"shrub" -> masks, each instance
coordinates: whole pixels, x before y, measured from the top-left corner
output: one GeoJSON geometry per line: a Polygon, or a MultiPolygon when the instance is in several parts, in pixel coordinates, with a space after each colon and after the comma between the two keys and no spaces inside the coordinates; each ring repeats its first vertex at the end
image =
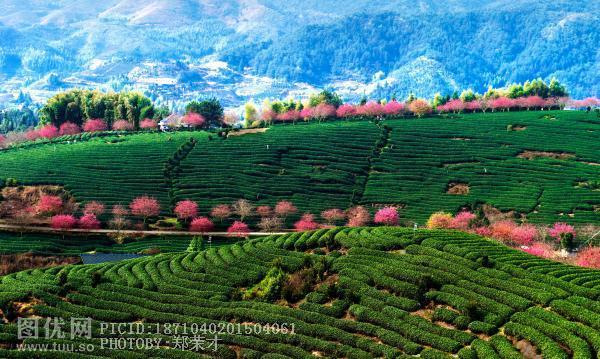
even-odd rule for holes
{"type": "Polygon", "coordinates": [[[140,123],[139,125],[140,129],[145,129],[143,130],[152,129],[156,129],[158,126],[157,122],[155,120],[149,119],[143,119],[140,123]]]}
{"type": "Polygon", "coordinates": [[[585,267],[600,269],[600,247],[587,247],[579,252],[577,256],[576,263],[577,265],[585,267]]]}
{"type": "Polygon", "coordinates": [[[83,210],[83,214],[91,214],[96,216],[100,216],[105,212],[105,208],[103,204],[99,202],[95,201],[91,201],[85,205],[83,210]]]}
{"type": "Polygon", "coordinates": [[[442,212],[436,212],[431,215],[427,221],[426,226],[431,229],[439,229],[450,228],[453,218],[450,213],[442,212]]]}
{"type": "Polygon", "coordinates": [[[59,214],[61,215],[56,215],[51,218],[51,227],[57,229],[69,229],[74,228],[77,224],[77,220],[74,216],[65,214],[59,214]]]}
{"type": "Polygon", "coordinates": [[[71,122],[66,122],[62,124],[61,125],[59,131],[59,135],[63,136],[66,135],[73,135],[78,134],[81,132],[81,128],[76,124],[71,122]]]}
{"type": "Polygon", "coordinates": [[[247,237],[250,232],[248,225],[240,221],[236,221],[227,229],[228,235],[228,236],[235,237],[247,237]]]}
{"type": "Polygon", "coordinates": [[[370,215],[368,211],[362,206],[357,206],[351,208],[347,210],[347,215],[348,221],[346,225],[350,227],[359,227],[364,226],[369,223],[370,219],[370,215]]]}
{"type": "Polygon", "coordinates": [[[39,129],[39,133],[40,137],[48,139],[51,139],[59,136],[59,131],[57,127],[53,125],[47,125],[39,129]]]}
{"type": "Polygon", "coordinates": [[[98,229],[102,226],[100,222],[94,214],[90,213],[83,215],[79,220],[79,227],[83,229],[98,229]]]}
{"type": "Polygon", "coordinates": [[[174,212],[179,219],[188,220],[197,217],[198,211],[198,205],[194,201],[188,200],[185,200],[177,202],[174,212]]]}
{"type": "Polygon", "coordinates": [[[57,214],[61,211],[63,204],[61,197],[53,195],[42,194],[36,206],[36,211],[38,214],[49,215],[57,214]]]}
{"type": "Polygon", "coordinates": [[[305,213],[301,218],[300,220],[294,223],[294,227],[296,231],[304,231],[313,230],[318,229],[319,225],[318,223],[314,221],[314,215],[313,215],[309,213],[305,213]]]}
{"type": "Polygon", "coordinates": [[[125,120],[118,120],[114,122],[112,126],[112,129],[118,131],[131,131],[134,129],[133,124],[125,120]]]}
{"type": "Polygon", "coordinates": [[[160,212],[160,205],[158,201],[154,198],[147,196],[142,196],[134,199],[131,203],[130,208],[132,215],[142,217],[145,225],[147,218],[152,217],[158,216],[160,212]]]}
{"type": "Polygon", "coordinates": [[[106,131],[108,128],[107,123],[100,119],[91,119],[87,121],[86,121],[83,126],[83,130],[86,132],[95,132],[106,131]]]}
{"type": "Polygon", "coordinates": [[[190,224],[189,230],[193,232],[201,232],[203,233],[212,231],[214,229],[214,225],[213,223],[209,218],[205,217],[200,217],[193,219],[191,223],[190,224]]]}
{"type": "Polygon", "coordinates": [[[393,207],[384,207],[376,212],[374,219],[374,223],[381,224],[389,226],[393,226],[398,225],[399,221],[399,217],[398,213],[397,208],[393,207]]]}

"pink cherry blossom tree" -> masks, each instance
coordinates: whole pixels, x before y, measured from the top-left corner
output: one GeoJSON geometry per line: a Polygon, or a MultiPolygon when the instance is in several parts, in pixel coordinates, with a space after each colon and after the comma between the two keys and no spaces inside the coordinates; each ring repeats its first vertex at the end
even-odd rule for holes
{"type": "Polygon", "coordinates": [[[256,209],[257,214],[262,218],[269,217],[272,215],[273,211],[273,210],[270,206],[262,205],[261,206],[257,206],[256,209]]]}
{"type": "Polygon", "coordinates": [[[71,122],[65,122],[60,126],[59,133],[61,136],[68,135],[72,135],[79,134],[81,131],[80,127],[76,124],[71,122]]]}
{"type": "Polygon", "coordinates": [[[303,119],[306,121],[314,117],[314,109],[309,107],[305,107],[307,108],[302,109],[300,113],[302,119],[303,119]]]}
{"type": "Polygon", "coordinates": [[[404,104],[396,101],[396,100],[389,101],[391,102],[386,103],[383,109],[384,114],[389,116],[401,114],[405,109],[405,108],[404,104]]]}
{"type": "Polygon", "coordinates": [[[336,116],[336,108],[332,105],[325,103],[319,103],[313,110],[313,118],[315,118],[319,120],[319,121],[336,116]]]}
{"type": "Polygon", "coordinates": [[[132,131],[134,128],[133,124],[125,120],[118,120],[114,122],[112,126],[112,129],[116,131],[132,131]]]}
{"type": "Polygon", "coordinates": [[[60,215],[56,215],[51,218],[51,227],[55,229],[70,229],[74,228],[77,224],[77,220],[74,216],[66,214],[58,214],[60,215]]]}
{"type": "Polygon", "coordinates": [[[284,200],[282,200],[277,203],[274,210],[275,214],[278,216],[285,218],[290,215],[297,212],[297,210],[296,206],[294,206],[292,202],[284,200]]]}
{"type": "Polygon", "coordinates": [[[212,231],[214,229],[214,225],[213,223],[209,218],[205,217],[200,217],[193,219],[191,223],[189,229],[192,232],[199,232],[204,233],[212,231]]]}
{"type": "Polygon", "coordinates": [[[248,225],[243,222],[239,221],[235,221],[227,230],[228,236],[233,237],[248,237],[248,236],[250,232],[248,225]]]}
{"type": "Polygon", "coordinates": [[[107,123],[100,119],[91,119],[87,121],[86,121],[83,126],[83,130],[86,132],[95,132],[106,131],[108,128],[107,123]]]}
{"type": "Polygon", "coordinates": [[[342,104],[336,111],[336,116],[340,118],[344,118],[348,117],[355,116],[357,111],[355,106],[348,104],[342,104]]]}
{"type": "Polygon", "coordinates": [[[577,256],[576,263],[577,265],[590,268],[600,269],[600,247],[587,247],[579,252],[577,256]]]}
{"type": "Polygon", "coordinates": [[[459,99],[453,99],[449,101],[448,101],[444,106],[447,112],[451,112],[458,113],[462,111],[465,107],[464,103],[459,99]]]}
{"type": "Polygon", "coordinates": [[[295,110],[289,110],[277,116],[278,120],[284,122],[291,122],[295,123],[297,121],[301,119],[301,115],[299,111],[295,110]]]}
{"type": "Polygon", "coordinates": [[[379,102],[374,101],[370,101],[365,104],[357,108],[357,114],[362,116],[375,117],[379,117],[383,115],[384,113],[384,106],[379,103],[379,102]]]}
{"type": "Polygon", "coordinates": [[[554,249],[549,244],[541,242],[536,242],[520,248],[522,251],[538,257],[545,258],[553,258],[554,249]]]}
{"type": "Polygon", "coordinates": [[[476,215],[469,211],[461,211],[453,217],[450,223],[449,227],[455,229],[463,230],[467,230],[471,225],[471,224],[476,217],[476,215]]]}
{"type": "Polygon", "coordinates": [[[160,205],[157,199],[147,196],[141,196],[134,199],[130,204],[131,215],[142,217],[143,219],[143,225],[145,226],[148,218],[158,216],[160,213],[160,205]]]}
{"type": "Polygon", "coordinates": [[[321,212],[321,217],[325,220],[328,225],[333,225],[337,222],[342,220],[345,219],[346,215],[341,209],[336,208],[332,208],[332,209],[325,210],[321,212]]]}
{"type": "Polygon", "coordinates": [[[129,213],[128,209],[124,206],[118,204],[113,206],[112,211],[113,216],[118,217],[124,217],[128,215],[129,213]]]}
{"type": "Polygon", "coordinates": [[[101,216],[105,211],[105,205],[100,202],[96,201],[92,201],[87,203],[84,207],[83,212],[85,214],[92,214],[96,216],[101,216]]]}
{"type": "Polygon", "coordinates": [[[59,213],[62,209],[63,204],[63,200],[59,196],[43,194],[40,197],[36,206],[36,213],[44,215],[53,215],[59,213]]]}
{"type": "Polygon", "coordinates": [[[100,222],[94,214],[88,213],[81,217],[78,222],[79,223],[79,227],[83,229],[99,229],[101,228],[101,224],[100,222]]]}
{"type": "Polygon", "coordinates": [[[149,130],[156,129],[158,126],[157,122],[154,120],[146,118],[146,119],[141,120],[139,125],[140,129],[147,130],[149,130]]]}
{"type": "Polygon", "coordinates": [[[39,133],[40,137],[44,138],[49,139],[55,138],[59,136],[59,131],[57,127],[53,125],[46,125],[39,129],[39,133]]]}
{"type": "Polygon", "coordinates": [[[41,136],[38,130],[32,129],[30,129],[25,132],[25,138],[29,141],[34,141],[40,138],[41,136]]]}
{"type": "Polygon", "coordinates": [[[231,216],[232,212],[232,210],[229,205],[225,204],[220,204],[218,205],[217,205],[211,209],[210,216],[213,218],[219,219],[220,222],[223,222],[224,219],[226,219],[231,216]]]}
{"type": "Polygon", "coordinates": [[[294,227],[296,231],[305,231],[314,230],[318,228],[319,228],[319,224],[314,220],[314,215],[309,213],[305,213],[300,219],[300,220],[294,223],[294,227]]]}
{"type": "Polygon", "coordinates": [[[370,215],[368,211],[365,207],[361,206],[354,206],[356,207],[349,208],[346,212],[346,217],[348,218],[347,227],[360,227],[365,226],[369,223],[371,219],[370,215]]]}
{"type": "Polygon", "coordinates": [[[200,128],[205,126],[206,122],[205,118],[201,115],[197,113],[193,112],[189,112],[183,117],[182,122],[186,125],[192,128],[200,128]]]}
{"type": "Polygon", "coordinates": [[[182,220],[187,221],[198,216],[198,205],[194,201],[188,200],[182,200],[177,203],[174,209],[174,211],[177,217],[182,220]]]}
{"type": "Polygon", "coordinates": [[[394,226],[398,225],[399,221],[399,217],[398,212],[396,207],[384,207],[377,211],[374,217],[374,223],[381,224],[388,226],[394,226]]]}
{"type": "Polygon", "coordinates": [[[538,232],[536,227],[532,225],[528,224],[523,224],[516,227],[512,230],[511,235],[511,242],[517,245],[522,246],[527,246],[534,242],[538,232]]]}

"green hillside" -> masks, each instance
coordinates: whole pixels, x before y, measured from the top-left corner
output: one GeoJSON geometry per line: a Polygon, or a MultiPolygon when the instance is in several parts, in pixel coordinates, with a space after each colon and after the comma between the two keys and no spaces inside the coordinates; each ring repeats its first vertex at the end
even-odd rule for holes
{"type": "Polygon", "coordinates": [[[540,259],[477,236],[451,231],[431,231],[380,227],[376,228],[331,229],[269,237],[199,252],[162,255],[99,265],[79,265],[21,272],[2,277],[0,285],[0,305],[6,325],[0,327],[0,339],[4,344],[0,357],[31,358],[32,352],[9,350],[21,344],[63,343],[86,344],[89,351],[74,354],[58,353],[61,358],[104,357],[137,358],[152,357],[185,358],[197,357],[197,352],[175,350],[184,325],[195,323],[197,332],[208,338],[218,337],[217,350],[204,348],[205,355],[223,358],[302,358],[316,355],[335,358],[407,357],[418,353],[423,358],[447,358],[456,353],[462,358],[520,358],[517,347],[536,351],[545,358],[592,358],[600,354],[600,272],[540,259]],[[46,329],[40,328],[41,339],[17,339],[16,316],[64,317],[92,317],[92,338],[66,335],[63,339],[43,339],[46,329]],[[101,344],[112,338],[147,338],[161,339],[162,347],[154,349],[110,350],[101,344]],[[134,322],[141,326],[144,334],[112,334],[102,327],[103,322],[134,322]],[[274,332],[276,324],[294,332],[274,332]],[[173,322],[178,324],[181,331],[176,332],[173,322]]]}
{"type": "Polygon", "coordinates": [[[108,204],[127,203],[136,196],[146,194],[159,198],[167,212],[176,201],[189,198],[198,202],[204,214],[214,205],[245,198],[257,204],[272,205],[283,199],[292,200],[301,210],[316,213],[331,207],[345,208],[357,204],[377,206],[388,204],[403,206],[401,214],[407,221],[423,223],[430,213],[441,210],[456,211],[465,206],[478,206],[485,203],[504,211],[514,211],[534,222],[563,221],[577,223],[599,222],[600,191],[594,186],[600,177],[600,121],[595,113],[567,111],[522,112],[465,114],[421,119],[392,119],[379,122],[363,120],[273,126],[265,132],[223,138],[203,132],[154,133],[96,138],[77,143],[43,144],[23,148],[0,151],[0,179],[15,178],[22,184],[62,184],[81,202],[99,200],[108,204]],[[462,194],[446,193],[457,184],[463,188],[462,194]]]}

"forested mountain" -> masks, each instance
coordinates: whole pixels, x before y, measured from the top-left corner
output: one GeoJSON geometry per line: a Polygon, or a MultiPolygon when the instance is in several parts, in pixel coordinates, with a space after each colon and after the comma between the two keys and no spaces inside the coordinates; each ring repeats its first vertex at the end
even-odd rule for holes
{"type": "Polygon", "coordinates": [[[12,102],[21,88],[37,102],[49,98],[55,91],[73,87],[87,87],[108,90],[139,89],[152,99],[176,108],[189,99],[213,95],[223,99],[226,105],[236,105],[248,99],[302,95],[317,88],[333,87],[349,100],[363,96],[386,97],[394,93],[404,96],[411,90],[422,97],[469,87],[482,92],[488,87],[539,77],[556,77],[567,86],[574,97],[597,96],[600,91],[600,8],[599,2],[566,0],[549,2],[531,0],[499,1],[460,0],[442,2],[429,0],[348,1],[218,0],[155,0],[142,3],[129,0],[85,1],[64,0],[52,2],[32,0],[0,0],[0,103],[12,102]]]}

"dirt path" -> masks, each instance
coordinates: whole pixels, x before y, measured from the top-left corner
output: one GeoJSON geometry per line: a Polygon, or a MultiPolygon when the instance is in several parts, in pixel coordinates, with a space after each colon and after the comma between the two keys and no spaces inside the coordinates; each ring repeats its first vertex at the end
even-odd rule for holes
{"type": "MultiPolygon", "coordinates": [[[[149,231],[131,230],[93,229],[95,230],[81,229],[56,229],[48,227],[28,226],[24,226],[4,224],[0,224],[0,230],[4,231],[15,232],[40,233],[61,234],[98,234],[96,235],[105,234],[105,235],[112,234],[135,235],[181,236],[197,236],[202,235],[207,236],[227,236],[228,232],[199,232],[177,231],[147,230],[149,231]]],[[[280,235],[286,234],[290,232],[271,232],[267,233],[263,232],[250,232],[248,236],[257,236],[280,235]]]]}

